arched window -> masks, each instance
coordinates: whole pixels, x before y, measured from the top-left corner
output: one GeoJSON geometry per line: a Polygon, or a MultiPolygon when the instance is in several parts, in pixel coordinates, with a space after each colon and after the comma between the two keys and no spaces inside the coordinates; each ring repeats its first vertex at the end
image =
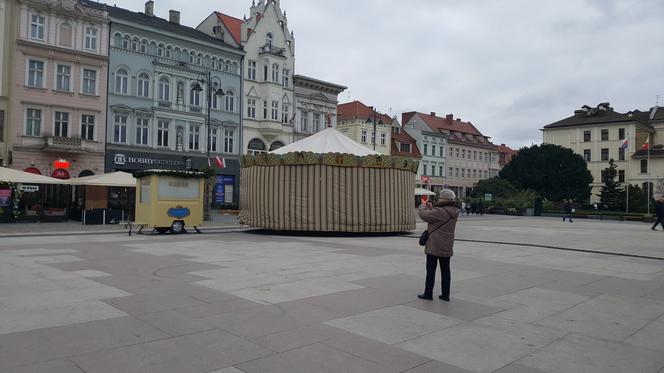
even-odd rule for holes
{"type": "Polygon", "coordinates": [[[148,53],[151,54],[156,54],[157,52],[157,45],[153,40],[149,45],[148,53]]]}
{"type": "Polygon", "coordinates": [[[130,45],[130,37],[127,35],[125,35],[122,41],[122,48],[127,49],[129,49],[130,45]]]}
{"type": "Polygon", "coordinates": [[[271,33],[267,33],[266,36],[266,49],[269,50],[271,49],[273,40],[273,37],[271,33]]]}
{"type": "Polygon", "coordinates": [[[270,146],[270,147],[269,151],[273,151],[278,149],[286,145],[283,142],[279,141],[274,141],[270,146]]]}
{"type": "Polygon", "coordinates": [[[174,50],[173,56],[172,58],[177,60],[181,60],[181,51],[177,46],[174,50]]]}
{"type": "Polygon", "coordinates": [[[195,52],[191,51],[193,52],[190,52],[189,57],[189,63],[193,64],[195,59],[195,52]]]}
{"type": "Polygon", "coordinates": [[[157,55],[160,57],[162,57],[164,53],[164,46],[163,44],[159,44],[157,48],[157,55]]]}
{"type": "Polygon", "coordinates": [[[169,102],[170,102],[170,80],[166,77],[161,77],[159,81],[159,97],[158,97],[160,101],[169,102]]]}
{"type": "Polygon", "coordinates": [[[228,72],[230,69],[230,60],[229,62],[228,60],[224,62],[223,71],[228,72]]]}
{"type": "Polygon", "coordinates": [[[131,49],[135,51],[138,51],[139,46],[140,42],[138,38],[133,38],[132,41],[131,45],[131,49]]]}
{"type": "Polygon", "coordinates": [[[139,97],[150,97],[150,81],[149,77],[147,73],[144,72],[139,74],[138,79],[138,86],[137,93],[139,97]]]}
{"type": "Polygon", "coordinates": [[[279,69],[280,71],[279,65],[275,63],[275,64],[272,65],[272,81],[278,83],[279,83],[279,69]]]}
{"type": "Polygon", "coordinates": [[[223,67],[224,63],[223,59],[219,59],[217,67],[218,70],[223,70],[223,67]]]}
{"type": "Polygon", "coordinates": [[[238,72],[238,63],[235,61],[233,61],[231,67],[231,71],[233,74],[237,74],[238,72]]]}
{"type": "Polygon", "coordinates": [[[172,59],[172,48],[171,46],[167,46],[165,52],[165,57],[170,59],[171,57],[172,59]]]}
{"type": "Polygon", "coordinates": [[[234,106],[235,100],[235,95],[233,91],[231,90],[227,90],[224,97],[225,99],[225,110],[230,112],[234,112],[235,104],[234,106]]]}
{"type": "Polygon", "coordinates": [[[193,83],[190,88],[190,105],[193,106],[200,106],[200,103],[201,91],[193,90],[197,83],[193,83]]]}
{"type": "Polygon", "coordinates": [[[217,68],[217,59],[216,57],[212,57],[211,63],[211,67],[213,68],[217,68]]]}
{"type": "Polygon", "coordinates": [[[197,55],[196,64],[200,66],[201,64],[202,66],[202,54],[200,53],[197,55]]]}
{"type": "Polygon", "coordinates": [[[248,154],[253,155],[266,152],[266,146],[265,144],[262,140],[255,138],[249,142],[248,147],[248,154]]]}
{"type": "Polygon", "coordinates": [[[121,94],[128,94],[128,88],[129,74],[126,69],[121,68],[116,71],[115,76],[115,92],[121,94]]]}
{"type": "Polygon", "coordinates": [[[123,39],[121,34],[120,33],[116,33],[115,35],[114,33],[114,46],[120,48],[122,45],[122,41],[123,39]]]}
{"type": "Polygon", "coordinates": [[[140,48],[140,52],[143,53],[147,53],[148,51],[148,44],[147,40],[143,39],[141,42],[140,48]]]}

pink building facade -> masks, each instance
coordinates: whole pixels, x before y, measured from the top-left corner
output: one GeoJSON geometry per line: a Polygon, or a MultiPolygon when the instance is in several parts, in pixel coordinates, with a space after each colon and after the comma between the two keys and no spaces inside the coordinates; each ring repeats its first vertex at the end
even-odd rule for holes
{"type": "Polygon", "coordinates": [[[15,47],[12,82],[9,106],[10,142],[11,151],[10,167],[60,178],[76,177],[104,172],[106,105],[108,58],[108,14],[103,5],[83,0],[19,0],[16,13],[18,27],[15,31],[15,47]]]}

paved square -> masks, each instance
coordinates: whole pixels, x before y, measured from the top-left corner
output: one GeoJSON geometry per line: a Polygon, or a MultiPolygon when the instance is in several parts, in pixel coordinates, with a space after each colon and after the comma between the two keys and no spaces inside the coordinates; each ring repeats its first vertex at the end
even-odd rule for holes
{"type": "Polygon", "coordinates": [[[369,236],[300,235],[292,236],[252,232],[173,236],[69,235],[42,237],[7,237],[0,239],[0,373],[47,372],[183,372],[202,373],[311,372],[513,372],[661,372],[664,367],[664,236],[643,224],[578,220],[564,224],[555,218],[461,217],[452,265],[452,302],[424,301],[415,296],[423,291],[425,257],[415,235],[369,236]]]}

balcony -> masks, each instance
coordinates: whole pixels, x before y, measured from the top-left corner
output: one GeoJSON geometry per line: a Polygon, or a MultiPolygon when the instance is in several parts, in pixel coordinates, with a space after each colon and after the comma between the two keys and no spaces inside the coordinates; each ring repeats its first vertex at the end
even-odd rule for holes
{"type": "Polygon", "coordinates": [[[80,153],[85,151],[83,142],[81,138],[75,137],[48,136],[44,136],[45,144],[44,151],[54,151],[63,152],[80,153]]]}
{"type": "Polygon", "coordinates": [[[286,49],[285,48],[281,48],[269,45],[265,45],[259,48],[259,55],[267,54],[271,54],[276,56],[285,58],[286,57],[285,53],[286,49]]]}

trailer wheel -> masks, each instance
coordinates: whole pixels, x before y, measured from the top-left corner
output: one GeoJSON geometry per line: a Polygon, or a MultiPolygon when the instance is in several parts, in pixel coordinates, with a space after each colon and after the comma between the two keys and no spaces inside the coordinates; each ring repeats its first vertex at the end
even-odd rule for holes
{"type": "Polygon", "coordinates": [[[173,222],[171,227],[170,228],[171,233],[176,234],[180,234],[185,232],[185,225],[183,221],[179,221],[179,220],[173,222]]]}
{"type": "Polygon", "coordinates": [[[154,229],[160,234],[164,234],[169,231],[169,228],[167,227],[158,227],[154,229]]]}

